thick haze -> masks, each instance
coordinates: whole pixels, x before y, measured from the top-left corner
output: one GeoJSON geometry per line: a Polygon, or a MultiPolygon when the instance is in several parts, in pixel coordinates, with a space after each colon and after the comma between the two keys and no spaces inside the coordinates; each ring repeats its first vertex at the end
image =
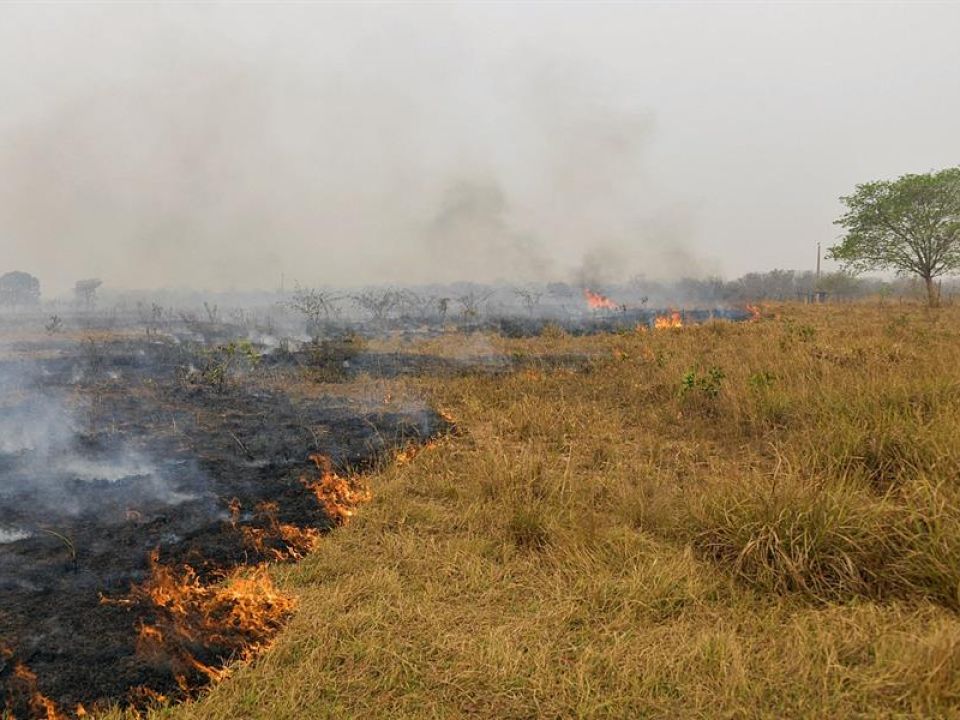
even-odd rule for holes
{"type": "Polygon", "coordinates": [[[0,6],[0,272],[19,268],[40,276],[46,298],[63,291],[81,277],[98,276],[115,287],[274,288],[284,272],[288,282],[329,285],[466,280],[612,279],[643,273],[651,278],[813,266],[816,241],[833,242],[839,196],[861,181],[960,163],[960,4],[890,5],[424,5],[46,5],[0,6]]]}

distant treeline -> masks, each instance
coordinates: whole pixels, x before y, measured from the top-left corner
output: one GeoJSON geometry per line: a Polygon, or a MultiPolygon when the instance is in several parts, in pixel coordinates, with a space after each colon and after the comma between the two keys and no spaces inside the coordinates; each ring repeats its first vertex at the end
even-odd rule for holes
{"type": "MultiPolygon", "coordinates": [[[[657,280],[637,276],[627,282],[559,282],[483,285],[463,282],[412,287],[388,286],[341,288],[325,283],[298,285],[295,291],[249,289],[217,292],[188,289],[131,290],[98,292],[100,280],[77,281],[73,296],[64,296],[41,302],[40,281],[30,274],[15,271],[0,275],[0,310],[46,309],[59,312],[92,311],[154,316],[165,313],[174,316],[183,309],[212,320],[223,320],[230,310],[290,306],[298,296],[322,297],[324,317],[347,315],[384,317],[468,314],[472,316],[502,313],[543,314],[587,311],[584,293],[587,289],[609,299],[610,307],[714,307],[735,306],[764,301],[849,301],[868,298],[902,300],[922,299],[926,291],[918,279],[910,277],[868,277],[839,272],[824,273],[818,278],[815,272],[776,269],[766,272],[752,272],[731,280],[716,277],[657,280]]],[[[942,295],[945,302],[960,294],[960,277],[942,281],[942,295]]]]}
{"type": "MultiPolygon", "coordinates": [[[[698,278],[686,278],[670,282],[658,282],[638,278],[631,282],[632,290],[652,298],[677,297],[687,302],[699,304],[734,304],[758,301],[781,301],[819,299],[827,301],[840,301],[870,298],[923,298],[925,290],[917,278],[894,278],[860,277],[842,272],[824,273],[818,278],[815,272],[776,269],[768,272],[751,272],[733,280],[725,280],[718,277],[698,278]]],[[[960,281],[952,279],[943,281],[943,294],[945,299],[960,292],[960,281]]]]}

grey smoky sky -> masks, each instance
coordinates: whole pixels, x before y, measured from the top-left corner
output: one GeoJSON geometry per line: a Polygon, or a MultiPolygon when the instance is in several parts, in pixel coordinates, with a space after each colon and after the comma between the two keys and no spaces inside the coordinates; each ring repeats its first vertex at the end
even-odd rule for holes
{"type": "Polygon", "coordinates": [[[64,291],[79,277],[100,276],[111,287],[273,288],[282,274],[306,284],[414,283],[427,281],[572,279],[585,269],[613,279],[640,273],[653,277],[812,267],[817,241],[832,242],[839,197],[860,181],[958,164],[960,154],[960,4],[700,4],[564,5],[48,4],[0,6],[0,271],[20,269],[40,276],[46,296],[64,291]]]}

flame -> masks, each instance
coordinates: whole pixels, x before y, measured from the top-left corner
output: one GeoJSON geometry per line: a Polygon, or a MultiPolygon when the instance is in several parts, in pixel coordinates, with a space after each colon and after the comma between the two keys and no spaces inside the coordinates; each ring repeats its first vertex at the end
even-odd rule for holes
{"type": "Polygon", "coordinates": [[[679,311],[672,310],[669,314],[661,315],[654,318],[654,328],[657,329],[678,328],[683,326],[682,317],[679,311]]]}
{"type": "Polygon", "coordinates": [[[309,455],[309,459],[315,463],[319,476],[318,478],[311,478],[306,475],[300,476],[300,482],[313,493],[332,521],[339,526],[347,523],[354,513],[354,507],[371,499],[371,493],[367,489],[360,487],[334,473],[329,457],[317,453],[309,455]]]}
{"type": "Polygon", "coordinates": [[[614,310],[618,309],[618,305],[608,298],[601,294],[592,292],[589,288],[585,288],[583,293],[588,305],[592,309],[609,309],[614,310]]]}
{"type": "Polygon", "coordinates": [[[417,455],[423,451],[435,449],[438,445],[437,441],[432,440],[422,445],[419,445],[415,443],[411,443],[396,452],[395,457],[395,462],[399,465],[405,464],[412,460],[417,455]]]}
{"type": "Polygon", "coordinates": [[[135,687],[129,691],[129,696],[131,700],[136,706],[161,705],[167,702],[167,696],[152,689],[146,686],[143,685],[135,687]]]}
{"type": "Polygon", "coordinates": [[[60,713],[55,703],[40,692],[37,686],[37,677],[27,666],[18,660],[14,660],[14,652],[5,646],[0,645],[0,657],[6,665],[12,661],[12,671],[6,679],[2,676],[6,673],[0,673],[0,707],[5,709],[4,718],[16,718],[14,711],[21,709],[28,713],[29,717],[47,720],[67,720],[66,716],[60,713]]]}
{"type": "MultiPolygon", "coordinates": [[[[270,557],[276,561],[299,560],[316,547],[320,537],[320,532],[317,528],[307,527],[302,528],[295,525],[280,522],[278,518],[279,506],[274,502],[261,502],[256,506],[257,518],[264,527],[241,526],[240,530],[245,545],[263,557],[270,557]]],[[[240,506],[235,498],[230,505],[234,527],[239,516],[240,506]]]]}
{"type": "MultiPolygon", "coordinates": [[[[219,681],[230,673],[222,664],[236,658],[248,660],[280,627],[293,610],[294,600],[275,589],[264,565],[231,573],[224,581],[216,584],[203,584],[194,569],[186,565],[178,570],[160,563],[156,550],[150,554],[150,576],[144,583],[134,586],[127,597],[116,601],[104,600],[116,604],[148,608],[150,620],[141,620],[138,626],[137,655],[148,662],[169,667],[181,688],[186,692],[205,680],[219,681]]],[[[152,692],[141,688],[140,693],[150,698],[152,692]]]]}
{"type": "Polygon", "coordinates": [[[750,314],[750,321],[757,321],[761,319],[762,308],[759,304],[755,305],[748,304],[744,307],[750,314]]]}

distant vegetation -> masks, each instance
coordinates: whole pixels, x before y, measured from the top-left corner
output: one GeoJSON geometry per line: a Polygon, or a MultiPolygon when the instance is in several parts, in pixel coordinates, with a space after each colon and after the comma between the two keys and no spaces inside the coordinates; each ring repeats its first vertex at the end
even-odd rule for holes
{"type": "Polygon", "coordinates": [[[38,279],[28,273],[20,271],[13,271],[0,276],[0,305],[12,308],[20,308],[39,305],[40,297],[40,283],[38,279]]]}
{"type": "Polygon", "coordinates": [[[960,269],[960,166],[932,173],[905,175],[894,181],[876,181],[858,185],[852,195],[841,198],[848,211],[836,222],[847,231],[842,242],[831,249],[831,256],[853,271],[890,270],[920,278],[925,286],[930,307],[940,304],[940,288],[936,282],[938,278],[960,269]]]}
{"type": "Polygon", "coordinates": [[[95,305],[97,297],[97,290],[103,284],[100,279],[93,278],[77,281],[74,288],[74,292],[77,304],[87,310],[91,310],[95,305]]]}

